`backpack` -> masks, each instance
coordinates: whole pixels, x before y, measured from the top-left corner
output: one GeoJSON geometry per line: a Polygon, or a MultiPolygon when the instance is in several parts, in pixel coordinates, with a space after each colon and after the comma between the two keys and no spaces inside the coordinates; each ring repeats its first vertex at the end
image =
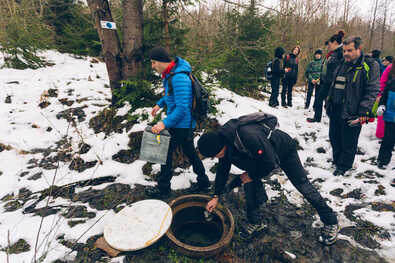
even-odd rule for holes
{"type": "Polygon", "coordinates": [[[273,76],[272,73],[272,69],[273,61],[269,61],[266,65],[265,72],[265,77],[267,80],[271,80],[273,76]]]}
{"type": "Polygon", "coordinates": [[[198,120],[201,121],[207,118],[208,113],[210,106],[209,96],[209,92],[205,89],[196,77],[191,73],[186,71],[181,71],[183,72],[171,72],[168,81],[169,89],[169,93],[173,93],[172,78],[173,76],[180,73],[187,74],[191,80],[192,84],[192,101],[191,114],[194,120],[198,120]]]}
{"type": "Polygon", "coordinates": [[[279,127],[279,125],[277,117],[273,115],[267,113],[261,112],[256,112],[258,113],[254,113],[242,116],[238,119],[238,122],[235,135],[234,144],[234,145],[238,151],[245,153],[251,156],[253,156],[252,155],[242,142],[238,133],[238,129],[242,126],[253,124],[258,124],[262,126],[263,130],[267,135],[267,139],[270,139],[272,132],[279,127]]]}

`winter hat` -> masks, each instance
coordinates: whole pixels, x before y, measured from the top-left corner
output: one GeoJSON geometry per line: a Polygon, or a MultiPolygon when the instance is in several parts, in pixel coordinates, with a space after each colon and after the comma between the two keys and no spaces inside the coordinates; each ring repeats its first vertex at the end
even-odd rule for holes
{"type": "Polygon", "coordinates": [[[279,58],[283,58],[282,57],[285,52],[285,50],[281,47],[277,47],[275,50],[275,57],[279,58]]]}
{"type": "Polygon", "coordinates": [[[393,61],[393,56],[386,56],[385,59],[387,61],[390,63],[394,62],[393,61]]]}
{"type": "Polygon", "coordinates": [[[314,54],[314,55],[318,54],[322,55],[323,53],[321,49],[317,49],[314,54]]]}
{"type": "Polygon", "coordinates": [[[159,47],[154,47],[150,52],[150,59],[153,60],[161,62],[171,62],[171,59],[166,49],[162,47],[158,46],[159,47]]]}
{"type": "Polygon", "coordinates": [[[371,54],[372,52],[372,57],[375,58],[379,58],[381,53],[381,51],[379,50],[372,50],[371,54]]]}
{"type": "Polygon", "coordinates": [[[223,148],[225,146],[225,142],[223,136],[216,132],[208,132],[210,133],[203,134],[198,141],[198,147],[199,151],[203,156],[208,157],[213,157],[217,155],[223,148]]]}

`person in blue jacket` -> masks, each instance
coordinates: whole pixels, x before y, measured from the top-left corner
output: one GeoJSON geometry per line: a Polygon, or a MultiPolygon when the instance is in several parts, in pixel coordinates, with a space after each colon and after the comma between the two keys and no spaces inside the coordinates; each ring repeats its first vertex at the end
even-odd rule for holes
{"type": "Polygon", "coordinates": [[[197,174],[197,184],[193,185],[189,192],[208,192],[210,188],[210,183],[205,171],[205,169],[195,149],[193,141],[193,129],[196,123],[191,114],[192,102],[192,83],[189,74],[192,68],[188,62],[177,56],[174,61],[170,57],[166,49],[162,47],[156,47],[151,50],[150,56],[153,69],[161,74],[163,81],[164,95],[157,103],[152,110],[151,115],[155,117],[158,111],[165,106],[167,107],[167,117],[162,121],[153,126],[152,133],[159,134],[163,129],[168,129],[171,136],[169,149],[166,164],[161,166],[161,170],[157,180],[158,184],[156,188],[150,188],[146,190],[146,195],[151,198],[166,198],[170,196],[170,182],[173,175],[172,166],[172,156],[175,149],[178,145],[182,147],[184,153],[193,167],[193,171],[197,174]]]}

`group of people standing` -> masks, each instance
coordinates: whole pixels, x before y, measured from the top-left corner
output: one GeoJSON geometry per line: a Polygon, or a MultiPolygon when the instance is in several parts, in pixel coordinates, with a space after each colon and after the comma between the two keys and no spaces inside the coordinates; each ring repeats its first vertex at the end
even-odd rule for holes
{"type": "MultiPolygon", "coordinates": [[[[241,238],[248,239],[265,228],[258,208],[268,199],[262,180],[270,175],[274,169],[281,168],[294,186],[316,210],[324,224],[318,240],[325,245],[336,243],[339,227],[336,214],[310,182],[300,160],[295,141],[284,131],[275,126],[278,118],[268,113],[255,113],[230,120],[216,130],[202,134],[197,144],[200,153],[205,157],[218,158],[214,188],[212,199],[206,204],[206,211],[212,212],[225,194],[235,187],[243,187],[245,195],[247,224],[243,225],[240,234],[241,238]],[[227,183],[232,164],[245,171],[227,183]]],[[[308,65],[305,75],[309,83],[305,108],[309,108],[312,94],[315,89],[314,117],[306,120],[312,123],[321,121],[323,103],[330,120],[329,137],[333,151],[333,172],[335,176],[344,175],[351,170],[357,149],[358,140],[362,125],[368,122],[372,115],[372,109],[375,102],[379,103],[377,114],[382,115],[385,122],[385,133],[378,160],[382,169],[389,163],[394,145],[395,129],[395,67],[388,66],[383,73],[387,76],[386,87],[382,89],[381,99],[377,99],[379,93],[380,67],[376,60],[362,52],[362,38],[352,37],[343,40],[344,32],[340,31],[325,42],[328,52],[324,57],[320,49],[314,53],[314,60],[308,65]]],[[[157,178],[157,186],[146,190],[146,197],[164,199],[171,197],[171,179],[173,175],[172,162],[173,158],[172,154],[176,146],[180,145],[197,175],[197,182],[188,190],[192,193],[211,193],[211,184],[206,174],[206,170],[195,149],[192,130],[197,126],[192,114],[193,96],[193,83],[190,75],[192,66],[186,61],[179,57],[172,59],[165,48],[157,47],[151,50],[152,68],[162,75],[164,95],[152,109],[152,116],[156,116],[160,108],[167,107],[166,118],[152,127],[152,132],[158,134],[166,128],[171,135],[168,157],[157,178]]],[[[297,81],[300,47],[296,46],[286,57],[283,47],[275,48],[275,57],[272,63],[272,76],[271,80],[272,90],[269,105],[275,107],[280,106],[278,101],[280,82],[283,86],[281,94],[281,107],[292,107],[292,90],[297,81]]]]}
{"type": "MultiPolygon", "coordinates": [[[[329,131],[329,137],[333,153],[334,176],[349,174],[352,169],[362,125],[374,120],[378,115],[377,137],[383,138],[377,160],[377,164],[380,169],[385,169],[390,162],[395,142],[395,98],[393,93],[394,77],[394,71],[392,65],[393,56],[388,56],[381,62],[379,50],[374,50],[369,54],[364,54],[362,50],[362,39],[358,37],[350,37],[344,40],[344,32],[340,31],[332,36],[325,42],[327,53],[324,57],[321,48],[315,51],[314,58],[308,65],[305,72],[305,76],[308,88],[306,96],[305,109],[309,108],[313,92],[315,91],[315,96],[313,106],[315,116],[307,118],[308,122],[313,123],[321,121],[324,104],[328,116],[330,120],[329,131]],[[379,106],[377,112],[373,109],[376,102],[379,106]]],[[[272,63],[273,67],[273,76],[271,80],[272,92],[269,103],[272,107],[278,106],[277,98],[281,79],[283,84],[283,92],[288,89],[287,73],[293,70],[288,67],[283,48],[279,47],[275,49],[275,57],[272,63]]],[[[294,50],[293,55],[298,56],[300,49],[294,50]]],[[[285,100],[281,101],[284,107],[285,100]]],[[[291,106],[292,102],[286,105],[291,106]]],[[[391,184],[395,184],[395,180],[391,184]]]]}

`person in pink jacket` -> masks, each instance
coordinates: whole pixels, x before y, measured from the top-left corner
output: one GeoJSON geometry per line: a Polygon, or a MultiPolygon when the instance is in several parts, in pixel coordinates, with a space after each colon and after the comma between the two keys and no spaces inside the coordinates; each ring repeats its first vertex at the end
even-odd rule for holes
{"type": "MultiPolygon", "coordinates": [[[[378,98],[378,99],[381,97],[387,82],[389,77],[389,73],[391,69],[393,64],[391,64],[387,66],[381,77],[380,82],[380,92],[378,98]]],[[[384,124],[383,116],[378,116],[377,119],[376,138],[382,139],[384,136],[385,122],[384,124]]]]}

